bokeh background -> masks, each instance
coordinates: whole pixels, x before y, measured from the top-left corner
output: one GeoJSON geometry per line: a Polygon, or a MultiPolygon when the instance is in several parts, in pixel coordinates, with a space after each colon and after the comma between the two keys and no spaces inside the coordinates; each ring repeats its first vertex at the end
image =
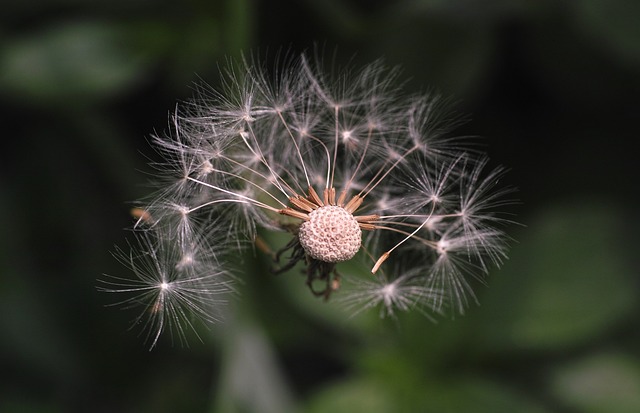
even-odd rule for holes
{"type": "Polygon", "coordinates": [[[155,1],[149,0],[4,0],[0,17],[0,113],[2,148],[0,183],[0,412],[568,412],[640,412],[640,242],[638,153],[640,102],[640,4],[634,0],[416,0],[394,1],[286,0],[155,1]],[[519,188],[518,225],[508,229],[515,241],[508,262],[491,276],[488,287],[478,291],[481,304],[462,317],[432,323],[418,314],[400,314],[395,320],[379,319],[376,312],[352,318],[341,308],[313,299],[296,273],[275,277],[264,272],[264,257],[245,256],[246,278],[229,308],[226,322],[203,331],[184,348],[165,336],[151,353],[135,328],[127,330],[134,314],[104,306],[114,300],[95,290],[100,275],[126,273],[109,253],[128,236],[130,202],[149,194],[147,158],[154,155],[146,142],[151,133],[168,129],[168,113],[192,95],[194,81],[218,82],[218,64],[245,51],[310,50],[316,46],[339,61],[352,60],[355,66],[382,57],[390,65],[401,65],[408,90],[435,89],[454,98],[470,120],[457,132],[482,136],[493,162],[511,168],[507,181],[519,188]]]}

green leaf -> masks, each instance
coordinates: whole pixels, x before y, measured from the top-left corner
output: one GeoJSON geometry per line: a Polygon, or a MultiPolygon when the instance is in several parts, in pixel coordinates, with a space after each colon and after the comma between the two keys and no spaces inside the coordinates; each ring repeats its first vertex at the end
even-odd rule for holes
{"type": "Polygon", "coordinates": [[[392,394],[388,387],[377,381],[364,378],[357,378],[336,383],[317,393],[311,400],[304,411],[306,413],[319,413],[323,412],[342,413],[384,413],[397,411],[396,405],[392,394]]]}
{"type": "Polygon", "coordinates": [[[69,105],[80,104],[89,99],[99,98],[117,93],[127,87],[140,77],[144,62],[124,45],[117,27],[98,23],[88,23],[70,23],[49,28],[32,34],[28,37],[7,41],[5,49],[0,55],[0,89],[10,93],[19,98],[40,101],[63,101],[69,105]]]}
{"type": "Polygon", "coordinates": [[[585,203],[551,207],[528,220],[528,227],[515,237],[522,242],[513,249],[510,261],[492,279],[486,294],[480,300],[483,306],[479,312],[477,343],[482,347],[496,351],[507,348],[532,349],[560,348],[579,344],[606,332],[608,328],[632,311],[639,297],[634,274],[629,263],[633,247],[624,237],[625,214],[611,206],[585,203]]]}
{"type": "Polygon", "coordinates": [[[636,359],[623,354],[609,353],[602,353],[563,366],[556,371],[551,382],[552,391],[562,402],[576,410],[587,413],[631,413],[640,411],[640,362],[636,359]]]}
{"type": "Polygon", "coordinates": [[[547,411],[522,393],[508,386],[475,377],[464,377],[456,380],[436,379],[416,381],[409,387],[400,388],[392,377],[382,380],[377,380],[370,377],[363,377],[337,382],[316,395],[309,403],[305,413],[327,412],[338,413],[374,413],[423,412],[427,413],[462,412],[492,413],[497,412],[542,413],[547,411]]]}

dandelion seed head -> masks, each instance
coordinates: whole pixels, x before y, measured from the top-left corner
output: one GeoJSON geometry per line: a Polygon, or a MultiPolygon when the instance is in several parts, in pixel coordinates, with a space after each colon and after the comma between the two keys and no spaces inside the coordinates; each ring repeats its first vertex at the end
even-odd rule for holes
{"type": "Polygon", "coordinates": [[[309,135],[309,129],[306,127],[302,127],[298,129],[299,137],[305,137],[309,135]]]}
{"type": "Polygon", "coordinates": [[[360,250],[362,239],[362,233],[358,223],[353,215],[340,206],[327,205],[312,211],[309,215],[309,220],[300,225],[299,236],[300,242],[305,251],[313,258],[324,262],[335,263],[349,260],[360,250]]]}
{"type": "Polygon", "coordinates": [[[378,210],[382,210],[383,211],[388,209],[389,205],[390,205],[388,196],[384,196],[379,199],[376,204],[378,210]]]}
{"type": "Polygon", "coordinates": [[[324,174],[316,173],[317,174],[313,174],[310,178],[311,179],[311,183],[318,187],[322,187],[325,183],[325,176],[324,174]]]}
{"type": "Polygon", "coordinates": [[[442,217],[438,216],[432,216],[428,221],[425,226],[426,229],[431,232],[436,231],[439,229],[443,220],[442,217]]]}
{"type": "Polygon", "coordinates": [[[178,270],[182,270],[186,268],[188,268],[194,265],[196,261],[196,257],[192,254],[194,253],[186,252],[177,263],[175,267],[178,270]]]}
{"type": "Polygon", "coordinates": [[[450,243],[449,241],[444,239],[440,239],[437,243],[437,250],[439,254],[446,254],[448,250],[450,247],[450,243]]]}
{"type": "Polygon", "coordinates": [[[206,176],[214,172],[214,168],[213,165],[210,160],[205,160],[200,167],[200,175],[206,176]]]}
{"type": "Polygon", "coordinates": [[[352,130],[345,130],[341,132],[341,134],[343,142],[347,143],[349,141],[354,138],[352,130]]]}
{"type": "Polygon", "coordinates": [[[151,139],[164,161],[153,166],[159,173],[158,191],[143,208],[135,230],[153,232],[141,245],[144,266],[123,256],[140,281],[115,285],[108,290],[143,295],[125,303],[147,305],[153,318],[147,325],[155,343],[160,332],[169,326],[180,334],[193,317],[215,321],[209,312],[219,301],[211,295],[228,289],[222,280],[229,262],[237,262],[239,253],[257,239],[258,230],[289,232],[290,241],[273,249],[273,272],[279,273],[303,266],[312,294],[328,299],[331,294],[343,294],[344,301],[360,308],[380,307],[382,316],[413,309],[439,314],[444,308],[462,313],[469,302],[475,301],[472,281],[483,283],[491,265],[499,265],[506,256],[508,238],[500,226],[508,222],[499,215],[510,191],[497,185],[505,170],[486,171],[487,158],[463,139],[450,134],[460,121],[447,110],[448,101],[437,95],[404,94],[397,82],[398,70],[389,70],[379,61],[358,70],[323,71],[321,62],[313,62],[304,55],[284,57],[273,74],[253,58],[231,63],[223,73],[220,91],[202,87],[198,96],[170,118],[171,132],[151,139]],[[343,274],[345,260],[363,264],[368,270],[357,274],[343,274]],[[363,276],[362,282],[348,282],[363,276]]]}
{"type": "Polygon", "coordinates": [[[186,217],[190,212],[190,208],[188,206],[184,205],[175,205],[175,210],[181,215],[186,217]]]}
{"type": "Polygon", "coordinates": [[[393,302],[393,298],[396,294],[396,285],[393,283],[392,283],[384,285],[380,290],[380,293],[383,298],[384,303],[386,307],[390,307],[391,306],[393,302]]]}

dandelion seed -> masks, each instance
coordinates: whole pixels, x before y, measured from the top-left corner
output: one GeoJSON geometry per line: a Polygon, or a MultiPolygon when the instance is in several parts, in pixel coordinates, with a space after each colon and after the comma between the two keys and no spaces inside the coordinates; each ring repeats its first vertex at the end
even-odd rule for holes
{"type": "Polygon", "coordinates": [[[395,316],[395,311],[403,311],[418,310],[431,319],[433,314],[442,313],[443,309],[441,305],[441,293],[437,290],[424,285],[420,275],[416,276],[413,272],[394,271],[394,273],[403,274],[392,280],[388,280],[385,276],[378,276],[370,280],[353,280],[353,290],[348,294],[338,299],[348,308],[353,311],[353,315],[370,308],[379,307],[380,317],[395,316]]]}
{"type": "MultiPolygon", "coordinates": [[[[313,294],[328,300],[341,285],[342,276],[354,282],[347,283],[340,300],[362,308],[381,306],[383,315],[417,308],[424,312],[463,311],[474,298],[471,280],[483,280],[492,264],[499,265],[506,256],[506,237],[501,226],[509,222],[499,212],[507,203],[510,190],[498,186],[504,170],[487,171],[487,158],[450,132],[460,122],[446,110],[447,100],[435,95],[405,97],[395,84],[398,72],[376,62],[357,72],[346,70],[333,80],[323,72],[321,65],[304,56],[281,59],[281,69],[269,74],[258,61],[247,59],[228,65],[220,92],[202,88],[199,96],[171,117],[172,132],[152,139],[166,162],[154,166],[162,175],[158,192],[142,209],[149,218],[141,222],[184,253],[202,237],[212,248],[197,248],[168,266],[165,250],[147,244],[153,253],[145,256],[147,260],[156,261],[156,272],[165,267],[178,271],[194,262],[213,262],[212,257],[230,258],[256,238],[257,229],[289,232],[292,240],[273,254],[276,275],[299,265],[306,268],[306,282],[313,294]],[[340,274],[341,263],[352,260],[362,261],[370,269],[364,274],[340,274]],[[222,234],[226,243],[210,241],[222,234]],[[287,251],[291,258],[282,262],[287,251]]],[[[168,285],[152,293],[156,304],[164,306],[178,286],[173,280],[151,279],[168,285]]],[[[188,308],[207,319],[194,296],[189,295],[188,308]]],[[[185,317],[176,309],[168,310],[174,323],[185,317]]],[[[155,330],[163,330],[163,324],[156,318],[155,330]]]]}
{"type": "Polygon", "coordinates": [[[231,291],[231,280],[219,264],[212,260],[211,251],[205,251],[204,245],[195,246],[191,252],[185,253],[175,248],[177,244],[171,243],[151,229],[144,232],[135,232],[137,243],[129,245],[129,250],[116,249],[114,256],[132,271],[132,277],[105,276],[100,282],[99,290],[116,294],[123,297],[113,304],[127,309],[136,307],[139,312],[132,324],[132,328],[142,324],[142,332],[151,348],[155,347],[161,334],[168,330],[180,343],[185,344],[189,330],[200,339],[195,321],[218,322],[220,306],[227,300],[223,297],[231,291]],[[199,261],[193,258],[197,253],[199,261]]]}

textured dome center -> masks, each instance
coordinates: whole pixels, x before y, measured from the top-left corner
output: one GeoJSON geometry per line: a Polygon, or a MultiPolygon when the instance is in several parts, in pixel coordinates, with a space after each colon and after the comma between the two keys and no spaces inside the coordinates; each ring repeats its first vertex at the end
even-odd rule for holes
{"type": "Polygon", "coordinates": [[[328,205],[321,207],[309,213],[309,221],[305,221],[299,228],[299,239],[302,246],[309,256],[318,260],[331,263],[349,260],[357,253],[361,246],[362,233],[358,223],[351,213],[341,207],[328,205]]]}

